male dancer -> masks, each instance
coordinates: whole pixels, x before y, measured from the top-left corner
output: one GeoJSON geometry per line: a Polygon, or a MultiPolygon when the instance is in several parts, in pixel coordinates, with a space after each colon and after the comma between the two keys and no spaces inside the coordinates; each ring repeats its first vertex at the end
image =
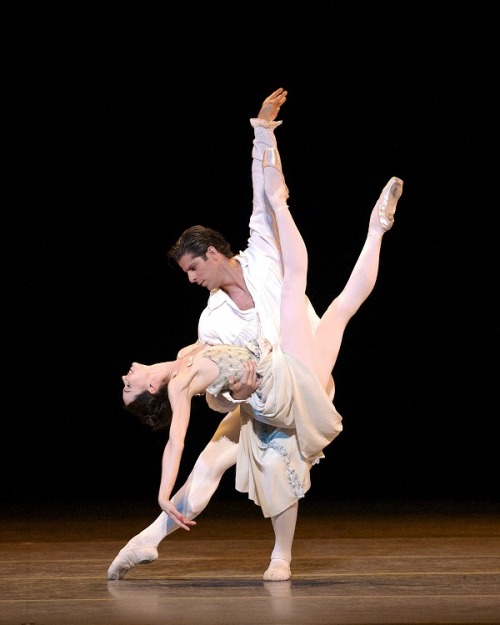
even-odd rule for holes
{"type": "MultiPolygon", "coordinates": [[[[191,281],[206,287],[210,292],[208,305],[200,317],[199,336],[202,342],[239,344],[250,338],[264,336],[272,342],[278,339],[282,272],[273,213],[268,206],[265,193],[262,163],[266,149],[278,147],[273,130],[282,123],[275,120],[288,94],[281,87],[265,99],[257,118],[250,120],[254,130],[252,158],[253,208],[250,220],[250,236],[247,249],[236,257],[229,258],[218,252],[212,242],[230,249],[220,233],[201,227],[195,227],[185,232],[169,252],[169,256],[176,259],[191,281]],[[204,247],[197,256],[192,250],[201,235],[204,247]]],[[[199,456],[186,482],[176,493],[172,499],[178,514],[173,520],[164,512],[148,527],[130,540],[117,556],[108,569],[108,579],[122,579],[132,566],[153,562],[158,556],[157,546],[167,535],[181,527],[187,530],[196,523],[192,520],[203,511],[217,487],[224,472],[237,462],[239,434],[242,424],[239,405],[223,419],[211,440],[199,456]]],[[[297,517],[298,504],[293,496],[294,503],[280,515],[270,515],[276,539],[270,563],[262,578],[267,581],[283,581],[290,578],[291,552],[297,517]]],[[[246,399],[256,388],[255,372],[249,371],[247,377],[234,383],[228,403],[235,399],[246,399]]],[[[276,452],[274,460],[268,468],[271,482],[285,471],[282,458],[276,452]]],[[[316,324],[319,319],[311,307],[311,321],[316,324]]],[[[241,404],[241,410],[248,410],[247,404],[241,404]]]]}

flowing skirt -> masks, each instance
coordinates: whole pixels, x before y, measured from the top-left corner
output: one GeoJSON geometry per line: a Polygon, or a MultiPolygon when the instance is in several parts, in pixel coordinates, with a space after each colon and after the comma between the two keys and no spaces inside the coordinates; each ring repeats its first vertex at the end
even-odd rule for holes
{"type": "Polygon", "coordinates": [[[261,507],[265,517],[276,516],[306,494],[310,487],[310,468],[324,457],[323,450],[342,430],[342,418],[335,408],[330,397],[320,383],[316,375],[298,359],[286,353],[278,346],[272,347],[266,340],[259,340],[260,358],[257,371],[261,378],[259,392],[254,394],[247,404],[241,404],[242,424],[236,469],[236,490],[248,493],[249,498],[261,507]]]}

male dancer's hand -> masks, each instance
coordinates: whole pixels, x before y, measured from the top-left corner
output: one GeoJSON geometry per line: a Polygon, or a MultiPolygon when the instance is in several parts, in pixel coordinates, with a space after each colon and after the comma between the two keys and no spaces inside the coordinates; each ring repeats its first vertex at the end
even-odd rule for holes
{"type": "Polygon", "coordinates": [[[233,375],[228,378],[229,390],[234,400],[247,400],[257,389],[259,387],[260,381],[257,375],[255,362],[253,360],[249,360],[244,363],[245,370],[240,379],[236,379],[233,375]]]}
{"type": "Polygon", "coordinates": [[[260,111],[257,117],[269,121],[274,121],[278,114],[281,106],[285,103],[288,92],[281,88],[279,88],[264,100],[260,111]]]}

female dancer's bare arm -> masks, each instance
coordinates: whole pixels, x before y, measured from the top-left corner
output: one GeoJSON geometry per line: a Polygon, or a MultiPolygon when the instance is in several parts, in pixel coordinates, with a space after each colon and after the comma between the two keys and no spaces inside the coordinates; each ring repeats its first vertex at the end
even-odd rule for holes
{"type": "Polygon", "coordinates": [[[158,503],[164,512],[185,529],[189,529],[183,522],[182,516],[170,501],[172,493],[178,474],[183,452],[186,434],[190,419],[192,398],[196,395],[203,393],[208,386],[215,380],[218,374],[218,367],[213,361],[202,357],[196,357],[190,365],[183,367],[168,383],[168,393],[172,411],[172,419],[169,432],[169,438],[163,452],[161,478],[158,499],[158,503]]]}

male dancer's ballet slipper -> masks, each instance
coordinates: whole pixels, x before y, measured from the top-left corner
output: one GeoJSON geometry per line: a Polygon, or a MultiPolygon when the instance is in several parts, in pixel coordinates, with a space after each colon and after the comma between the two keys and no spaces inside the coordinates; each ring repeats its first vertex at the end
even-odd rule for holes
{"type": "Polygon", "coordinates": [[[122,579],[130,569],[139,564],[149,564],[158,558],[158,552],[156,548],[152,546],[148,547],[128,547],[126,546],[120,551],[111,564],[107,573],[108,580],[115,580],[122,579]]]}
{"type": "Polygon", "coordinates": [[[288,561],[280,558],[272,558],[269,566],[263,576],[263,581],[286,581],[290,579],[291,575],[290,565],[288,561]]]}
{"type": "Polygon", "coordinates": [[[277,148],[265,148],[263,155],[262,165],[264,173],[264,186],[267,197],[271,205],[275,211],[286,204],[289,195],[289,191],[284,180],[280,156],[277,148]],[[275,173],[279,171],[279,176],[275,173]]]}
{"type": "Polygon", "coordinates": [[[388,231],[393,225],[394,221],[394,216],[399,198],[401,197],[403,189],[403,182],[400,178],[392,177],[384,188],[371,214],[369,226],[369,234],[381,238],[384,232],[388,231]]]}

